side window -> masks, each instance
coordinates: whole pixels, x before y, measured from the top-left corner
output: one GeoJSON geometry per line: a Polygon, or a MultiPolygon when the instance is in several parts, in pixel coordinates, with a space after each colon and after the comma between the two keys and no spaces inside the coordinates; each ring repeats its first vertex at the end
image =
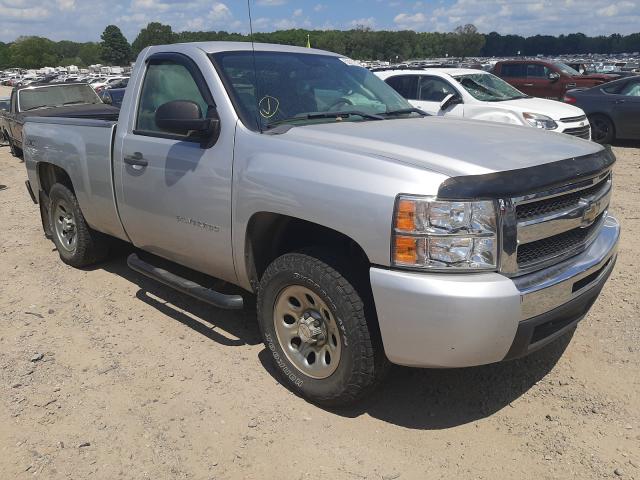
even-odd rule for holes
{"type": "Polygon", "coordinates": [[[446,81],[436,77],[424,76],[420,77],[419,90],[419,100],[437,102],[441,102],[448,94],[457,94],[456,90],[446,81]]]}
{"type": "Polygon", "coordinates": [[[185,65],[169,61],[148,64],[141,92],[135,129],[143,132],[164,133],[155,123],[155,111],[162,105],[168,102],[178,100],[189,100],[197,103],[200,107],[203,117],[207,112],[208,106],[193,77],[185,65]]]}
{"type": "Polygon", "coordinates": [[[527,74],[527,78],[548,78],[548,68],[543,65],[539,64],[527,64],[526,66],[527,74]]]}
{"type": "Polygon", "coordinates": [[[525,77],[524,70],[524,64],[502,64],[500,70],[501,76],[505,77],[516,78],[525,77]]]}
{"type": "Polygon", "coordinates": [[[613,82],[608,84],[607,84],[601,88],[601,90],[608,94],[620,94],[622,90],[628,86],[630,82],[613,82]]]}
{"type": "Polygon", "coordinates": [[[640,97],[640,81],[631,81],[626,84],[626,85],[620,92],[621,95],[640,97]]]}
{"type": "Polygon", "coordinates": [[[400,76],[395,76],[387,79],[386,83],[396,90],[402,96],[407,99],[416,100],[418,96],[418,75],[402,75],[400,76]]]}

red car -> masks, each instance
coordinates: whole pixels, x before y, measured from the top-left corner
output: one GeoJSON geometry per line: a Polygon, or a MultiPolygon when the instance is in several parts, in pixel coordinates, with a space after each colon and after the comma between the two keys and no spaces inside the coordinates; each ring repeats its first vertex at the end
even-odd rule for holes
{"type": "Polygon", "coordinates": [[[567,90],[578,88],[588,88],[599,85],[618,78],[614,75],[598,74],[584,75],[562,63],[543,60],[509,60],[497,62],[493,69],[492,73],[500,77],[521,91],[531,96],[561,100],[567,90]]]}

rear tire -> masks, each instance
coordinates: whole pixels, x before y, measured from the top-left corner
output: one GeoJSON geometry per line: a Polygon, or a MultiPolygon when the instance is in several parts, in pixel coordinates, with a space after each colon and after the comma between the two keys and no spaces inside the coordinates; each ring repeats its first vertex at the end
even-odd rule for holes
{"type": "Polygon", "coordinates": [[[388,363],[378,336],[365,317],[366,308],[365,301],[355,287],[341,272],[349,272],[349,265],[326,259],[311,251],[307,253],[289,253],[278,258],[269,265],[260,282],[257,305],[259,322],[265,345],[271,354],[277,371],[292,390],[312,402],[326,406],[335,407],[354,403],[375,387],[384,377],[388,363]]]}
{"type": "Polygon", "coordinates": [[[49,195],[49,203],[48,214],[53,241],[56,246],[62,261],[67,264],[76,267],[83,267],[91,265],[105,259],[109,252],[109,245],[107,237],[103,234],[93,230],[88,226],[79,206],[77,199],[73,192],[65,186],[57,183],[52,186],[49,195]]]}
{"type": "Polygon", "coordinates": [[[588,117],[591,125],[592,133],[592,140],[600,144],[611,144],[615,139],[615,127],[610,118],[605,115],[599,114],[595,114],[588,117]]]}

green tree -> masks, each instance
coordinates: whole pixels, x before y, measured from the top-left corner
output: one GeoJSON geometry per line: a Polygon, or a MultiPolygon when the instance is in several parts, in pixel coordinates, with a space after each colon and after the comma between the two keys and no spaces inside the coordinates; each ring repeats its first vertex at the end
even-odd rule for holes
{"type": "Polygon", "coordinates": [[[10,51],[9,49],[10,45],[2,42],[0,42],[0,69],[11,67],[10,51]]]}
{"type": "Polygon", "coordinates": [[[105,29],[101,36],[101,56],[104,62],[110,65],[126,65],[129,63],[131,56],[131,47],[119,28],[114,25],[108,25],[105,29]]]}
{"type": "Polygon", "coordinates": [[[88,42],[81,45],[78,54],[80,61],[79,63],[84,66],[92,65],[97,64],[101,62],[101,58],[102,50],[99,43],[92,42],[88,42]]]}
{"type": "Polygon", "coordinates": [[[172,31],[171,26],[162,24],[158,22],[151,22],[144,28],[140,32],[132,44],[133,53],[137,56],[141,50],[150,45],[161,45],[174,43],[176,36],[172,31]]]}
{"type": "Polygon", "coordinates": [[[9,48],[10,61],[12,66],[23,68],[40,68],[46,66],[53,66],[59,61],[55,51],[55,42],[42,37],[30,36],[28,37],[19,37],[9,48]]]}
{"type": "Polygon", "coordinates": [[[479,55],[485,43],[485,36],[479,33],[476,27],[472,24],[466,24],[466,25],[456,27],[450,39],[453,51],[452,52],[454,56],[464,57],[471,56],[475,56],[479,55]]]}

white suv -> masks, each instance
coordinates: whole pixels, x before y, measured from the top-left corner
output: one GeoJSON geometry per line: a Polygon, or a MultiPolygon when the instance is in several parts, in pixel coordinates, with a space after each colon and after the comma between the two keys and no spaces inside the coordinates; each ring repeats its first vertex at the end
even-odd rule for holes
{"type": "Polygon", "coordinates": [[[523,93],[493,74],[479,70],[455,68],[426,68],[428,69],[379,71],[374,73],[395,89],[415,106],[433,115],[444,116],[458,116],[473,119],[528,126],[564,133],[587,139],[591,138],[590,125],[583,110],[557,101],[531,97],[523,93]]]}

